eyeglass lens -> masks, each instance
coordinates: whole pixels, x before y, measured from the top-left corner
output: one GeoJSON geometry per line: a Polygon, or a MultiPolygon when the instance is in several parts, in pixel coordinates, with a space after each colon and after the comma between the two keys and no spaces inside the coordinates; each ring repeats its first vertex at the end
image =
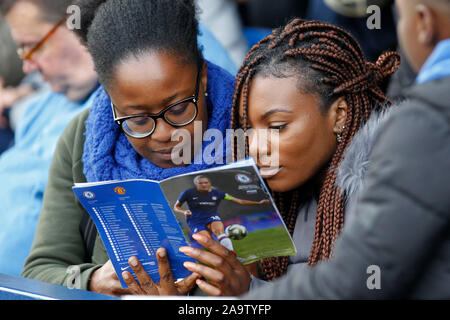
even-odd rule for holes
{"type": "MultiPolygon", "coordinates": [[[[192,101],[188,101],[175,105],[165,111],[163,116],[166,121],[170,124],[174,126],[181,126],[186,125],[194,120],[197,114],[197,109],[195,103],[192,101]]],[[[122,124],[123,130],[128,134],[135,137],[141,137],[146,136],[152,133],[155,129],[156,124],[153,118],[145,116],[140,117],[136,117],[125,120],[122,124]]]]}

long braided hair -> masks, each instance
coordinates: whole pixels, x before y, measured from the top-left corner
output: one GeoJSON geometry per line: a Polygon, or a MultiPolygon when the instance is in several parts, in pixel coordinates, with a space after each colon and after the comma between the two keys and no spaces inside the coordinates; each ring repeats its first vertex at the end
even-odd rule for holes
{"type": "MultiPolygon", "coordinates": [[[[334,242],[344,223],[345,197],[335,185],[336,170],[343,158],[344,152],[355,134],[363,125],[369,117],[373,109],[385,108],[390,105],[381,87],[388,77],[395,72],[400,64],[400,56],[392,51],[382,54],[376,63],[366,61],[360,46],[353,36],[339,27],[317,21],[309,21],[294,19],[285,26],[274,30],[272,34],[263,39],[250,50],[237,75],[232,110],[232,128],[236,129],[242,126],[244,131],[249,129],[248,118],[248,98],[251,81],[255,75],[270,76],[281,78],[296,76],[301,84],[301,89],[307,93],[316,94],[319,98],[321,112],[326,112],[329,106],[339,97],[344,97],[348,106],[347,116],[344,130],[325,173],[325,178],[320,190],[316,219],[315,233],[308,263],[311,266],[322,260],[330,258],[334,242]],[[243,119],[239,120],[239,106],[243,107],[243,119]]],[[[289,231],[293,235],[299,207],[305,194],[306,184],[292,191],[280,193],[271,192],[289,231]]],[[[265,258],[259,262],[259,269],[266,280],[271,280],[285,274],[288,264],[288,257],[265,258]]],[[[248,141],[246,139],[245,156],[249,154],[248,141]]],[[[232,157],[236,158],[236,148],[232,157]]]]}

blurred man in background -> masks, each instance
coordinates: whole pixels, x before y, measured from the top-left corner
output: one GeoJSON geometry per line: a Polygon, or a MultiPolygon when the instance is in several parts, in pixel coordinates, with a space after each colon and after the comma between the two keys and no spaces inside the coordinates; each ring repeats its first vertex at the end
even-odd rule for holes
{"type": "Polygon", "coordinates": [[[14,119],[12,119],[17,116],[10,117],[11,108],[21,99],[28,96],[35,91],[35,81],[29,81],[36,79],[36,75],[32,74],[24,79],[24,75],[22,71],[22,63],[16,52],[16,46],[11,36],[9,27],[2,15],[0,14],[0,98],[0,154],[12,145],[12,141],[14,137],[14,119]]]}
{"type": "Polygon", "coordinates": [[[2,205],[0,212],[0,273],[20,275],[25,260],[29,252],[41,207],[43,195],[47,181],[48,170],[57,141],[67,124],[82,110],[88,106],[90,96],[98,86],[97,77],[92,59],[86,48],[82,46],[77,37],[67,26],[65,22],[67,8],[71,5],[71,0],[0,0],[0,10],[9,24],[13,38],[18,46],[18,52],[23,60],[23,71],[27,74],[38,71],[51,88],[28,101],[23,114],[16,128],[14,146],[0,156],[0,201],[2,205]]]}

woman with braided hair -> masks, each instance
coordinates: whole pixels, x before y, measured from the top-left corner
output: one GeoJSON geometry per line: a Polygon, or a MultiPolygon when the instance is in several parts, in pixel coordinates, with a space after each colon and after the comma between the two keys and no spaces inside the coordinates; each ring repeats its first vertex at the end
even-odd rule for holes
{"type": "Polygon", "coordinates": [[[257,278],[249,273],[228,251],[197,234],[193,237],[212,252],[201,251],[191,248],[182,248],[183,252],[208,265],[214,266],[215,270],[200,264],[186,263],[187,268],[204,276],[211,282],[196,280],[199,287],[211,295],[238,295],[263,283],[277,278],[288,272],[301,272],[305,266],[312,266],[332,256],[334,243],[346,221],[351,217],[345,214],[356,200],[363,177],[375,130],[387,115],[390,104],[382,89],[388,77],[395,72],[401,62],[399,56],[393,52],[383,53],[376,63],[367,62],[358,43],[349,33],[338,27],[317,21],[305,21],[295,18],[285,26],[274,30],[272,34],[262,40],[250,50],[237,76],[232,108],[232,128],[279,130],[279,142],[268,141],[268,147],[264,146],[251,133],[246,148],[246,156],[251,155],[256,159],[262,175],[268,185],[297,248],[297,256],[264,259],[257,264],[257,278]],[[264,166],[258,155],[262,152],[279,160],[279,167],[273,168],[264,166]]]}

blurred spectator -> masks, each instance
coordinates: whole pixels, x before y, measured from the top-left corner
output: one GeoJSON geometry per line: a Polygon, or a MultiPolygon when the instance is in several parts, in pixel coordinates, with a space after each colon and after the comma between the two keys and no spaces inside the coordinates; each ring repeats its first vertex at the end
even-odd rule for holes
{"type": "Polygon", "coordinates": [[[240,11],[243,21],[247,37],[251,45],[256,43],[256,37],[262,37],[270,33],[272,29],[284,24],[291,19],[295,17],[312,20],[319,20],[339,26],[350,32],[359,41],[368,61],[375,61],[382,52],[390,50],[395,50],[397,47],[397,41],[392,6],[394,0],[318,0],[310,1],[280,0],[276,1],[268,0],[236,0],[239,4],[240,11]],[[367,26],[367,7],[373,4],[378,5],[381,10],[380,19],[381,25],[381,29],[369,29],[367,26]]]}
{"type": "Polygon", "coordinates": [[[0,77],[0,129],[4,129],[9,128],[8,118],[6,113],[9,113],[9,109],[13,106],[15,102],[28,95],[32,93],[34,90],[33,86],[27,83],[25,83],[16,87],[5,87],[4,80],[0,77]]]}
{"type": "Polygon", "coordinates": [[[298,1],[298,0],[235,0],[239,4],[239,8],[245,27],[252,27],[270,29],[270,30],[286,24],[291,19],[296,17],[305,18],[309,1],[305,0],[298,1]]]}
{"type": "Polygon", "coordinates": [[[311,19],[324,21],[344,28],[348,31],[353,34],[360,44],[368,60],[374,62],[383,51],[394,50],[397,48],[397,39],[395,29],[394,16],[392,6],[393,0],[331,0],[315,0],[309,1],[306,18],[311,19]],[[379,17],[380,19],[380,29],[369,29],[367,26],[367,18],[370,16],[367,13],[367,7],[372,4],[376,5],[381,9],[379,17]]]}
{"type": "Polygon", "coordinates": [[[323,2],[330,8],[341,15],[349,17],[358,18],[363,18],[367,16],[367,8],[372,5],[375,5],[381,8],[389,4],[392,4],[393,0],[324,0],[323,2]]]}
{"type": "Polygon", "coordinates": [[[23,113],[28,100],[39,94],[41,90],[45,85],[39,72],[35,71],[25,76],[20,83],[20,84],[15,87],[5,87],[4,80],[0,77],[0,155],[14,144],[14,131],[23,113]]]}
{"type": "Polygon", "coordinates": [[[24,261],[28,254],[34,236],[34,232],[41,207],[43,195],[47,181],[48,169],[53,155],[57,140],[69,121],[82,110],[87,107],[90,94],[98,85],[97,79],[92,60],[86,49],[80,44],[78,38],[61,22],[71,1],[29,0],[0,0],[0,11],[4,13],[11,29],[11,33],[16,43],[24,52],[23,71],[27,73],[40,72],[53,90],[47,89],[26,102],[22,114],[19,118],[15,132],[14,145],[0,156],[0,201],[2,205],[0,212],[0,273],[20,275],[24,261]]]}
{"type": "Polygon", "coordinates": [[[405,100],[405,96],[406,92],[414,83],[417,75],[412,68],[410,64],[407,60],[403,52],[403,50],[401,47],[397,50],[400,54],[402,59],[402,63],[397,71],[392,77],[390,81],[389,85],[387,89],[387,95],[390,100],[400,102],[405,100]]]}
{"type": "MultiPolygon", "coordinates": [[[[394,50],[398,47],[398,42],[395,30],[395,23],[393,5],[393,0],[315,0],[309,1],[306,17],[308,19],[320,20],[326,22],[339,26],[347,30],[358,40],[368,61],[374,62],[380,54],[386,51],[394,50]],[[373,13],[367,13],[367,8],[372,5],[376,5],[380,9],[378,17],[379,21],[379,28],[370,29],[368,26],[368,19],[373,13]]],[[[388,78],[382,86],[385,92],[392,78],[388,78]]]]}
{"type": "MultiPolygon", "coordinates": [[[[405,99],[405,93],[414,83],[417,75],[404,55],[404,51],[399,44],[398,52],[401,54],[402,62],[398,70],[392,77],[387,90],[387,97],[393,101],[401,101],[405,99]]],[[[394,15],[395,23],[398,24],[398,13],[396,8],[394,5],[394,15]]]]}
{"type": "Polygon", "coordinates": [[[250,48],[252,47],[263,38],[271,33],[273,29],[285,24],[292,18],[298,17],[303,18],[306,16],[308,4],[308,0],[297,1],[293,0],[280,0],[276,1],[270,0],[235,0],[238,4],[238,6],[244,28],[244,33],[250,48]]]}
{"type": "Polygon", "coordinates": [[[242,63],[249,48],[249,46],[243,32],[243,27],[237,6],[234,0],[196,0],[199,11],[199,21],[203,23],[215,36],[218,40],[228,51],[236,67],[239,67],[242,63]]]}
{"type": "Polygon", "coordinates": [[[21,68],[21,63],[16,53],[16,48],[14,42],[11,38],[9,28],[3,17],[0,14],[0,44],[1,42],[0,51],[0,154],[10,146],[13,138],[13,131],[9,128],[6,113],[6,107],[9,107],[16,99],[12,89],[5,90],[6,87],[14,86],[18,84],[23,76],[21,68]]]}
{"type": "Polygon", "coordinates": [[[14,86],[18,85],[24,76],[22,69],[22,63],[17,55],[16,50],[16,46],[10,34],[9,26],[4,19],[0,13],[0,44],[1,42],[0,51],[0,76],[4,81],[4,86],[14,86]]]}
{"type": "Polygon", "coordinates": [[[9,115],[10,109],[17,101],[23,97],[28,95],[34,91],[33,87],[29,85],[23,85],[16,88],[9,87],[5,87],[3,78],[0,78],[0,155],[7,149],[11,146],[14,134],[9,125],[9,115]]]}
{"type": "Polygon", "coordinates": [[[29,94],[15,101],[11,108],[6,111],[8,117],[8,121],[9,127],[14,133],[20,120],[25,110],[25,106],[26,106],[29,100],[40,94],[45,90],[49,89],[49,84],[43,81],[41,74],[37,71],[36,71],[29,74],[25,75],[20,84],[16,89],[20,89],[22,87],[28,88],[32,90],[29,94]]]}
{"type": "Polygon", "coordinates": [[[199,22],[199,36],[198,40],[199,44],[203,49],[203,54],[205,59],[212,62],[221,67],[233,75],[235,75],[237,71],[237,66],[233,62],[228,52],[220,43],[208,28],[203,24],[199,22]]]}

